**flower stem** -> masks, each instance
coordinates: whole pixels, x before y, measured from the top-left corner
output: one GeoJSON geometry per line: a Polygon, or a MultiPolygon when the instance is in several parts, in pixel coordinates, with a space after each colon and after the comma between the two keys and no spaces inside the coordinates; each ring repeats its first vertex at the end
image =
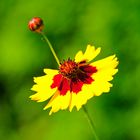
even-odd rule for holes
{"type": "Polygon", "coordinates": [[[60,64],[59,60],[54,50],[52,45],[45,34],[43,33],[45,32],[40,32],[43,37],[47,43],[56,61],[59,66],[60,64]]]}
{"type": "Polygon", "coordinates": [[[99,140],[99,139],[95,131],[95,126],[87,110],[85,106],[83,106],[83,110],[88,121],[91,128],[93,134],[95,138],[95,140],[99,140]]]}

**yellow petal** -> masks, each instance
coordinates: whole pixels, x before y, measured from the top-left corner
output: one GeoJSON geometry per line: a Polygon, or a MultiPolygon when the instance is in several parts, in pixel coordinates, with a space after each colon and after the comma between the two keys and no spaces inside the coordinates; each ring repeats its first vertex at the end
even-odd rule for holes
{"type": "Polygon", "coordinates": [[[79,62],[85,60],[88,62],[95,58],[100,52],[101,48],[99,48],[95,49],[95,47],[90,45],[87,45],[87,48],[84,54],[83,55],[82,51],[80,51],[76,54],[75,59],[76,62],[79,62]]]}
{"type": "Polygon", "coordinates": [[[108,92],[110,91],[110,87],[112,87],[112,84],[108,82],[111,81],[113,79],[113,75],[117,73],[118,71],[118,69],[115,69],[118,64],[117,57],[116,59],[115,55],[113,55],[108,57],[107,57],[98,61],[92,63],[91,65],[96,67],[97,68],[97,72],[92,75],[92,77],[95,81],[92,82],[91,86],[92,90],[94,93],[94,95],[98,96],[102,94],[104,92],[108,92]]]}
{"type": "Polygon", "coordinates": [[[87,100],[88,100],[93,97],[94,94],[93,93],[90,87],[90,85],[85,85],[87,84],[83,85],[82,90],[78,93],[77,94],[73,93],[72,94],[71,101],[69,106],[69,110],[72,111],[72,110],[75,105],[78,111],[82,106],[82,105],[86,104],[87,100]]]}
{"type": "Polygon", "coordinates": [[[53,112],[54,113],[60,110],[61,109],[62,110],[67,109],[70,103],[71,96],[70,92],[67,92],[66,95],[60,95],[60,92],[57,90],[56,92],[49,102],[44,108],[44,110],[50,107],[51,107],[51,110],[49,114],[50,116],[53,112]]]}
{"type": "Polygon", "coordinates": [[[30,98],[32,99],[30,100],[34,100],[38,102],[42,102],[48,99],[49,98],[55,93],[56,89],[57,88],[53,88],[53,89],[50,87],[53,82],[53,79],[54,75],[58,74],[58,70],[46,69],[44,69],[44,72],[48,74],[40,77],[35,77],[34,80],[34,82],[37,84],[33,85],[34,86],[30,89],[37,92],[29,97],[30,98]]]}
{"type": "Polygon", "coordinates": [[[78,51],[78,52],[75,57],[75,62],[79,62],[83,60],[84,59],[83,56],[84,56],[82,51],[78,51]]]}

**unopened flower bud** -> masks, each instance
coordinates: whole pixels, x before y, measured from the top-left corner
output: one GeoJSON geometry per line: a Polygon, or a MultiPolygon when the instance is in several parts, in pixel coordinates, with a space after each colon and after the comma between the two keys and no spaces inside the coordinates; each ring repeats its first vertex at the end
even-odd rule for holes
{"type": "Polygon", "coordinates": [[[31,19],[28,24],[29,29],[32,31],[40,33],[42,30],[44,25],[43,24],[43,20],[42,19],[38,17],[35,17],[31,19]]]}

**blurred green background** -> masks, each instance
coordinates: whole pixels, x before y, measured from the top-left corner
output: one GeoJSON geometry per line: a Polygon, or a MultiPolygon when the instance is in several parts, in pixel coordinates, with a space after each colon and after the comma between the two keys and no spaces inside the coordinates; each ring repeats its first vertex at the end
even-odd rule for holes
{"type": "Polygon", "coordinates": [[[47,102],[37,103],[32,101],[28,98],[33,92],[29,90],[32,87],[33,83],[32,77],[44,75],[43,68],[57,68],[57,65],[49,49],[39,34],[33,33],[29,31],[27,25],[29,20],[34,16],[38,16],[44,19],[45,27],[45,32],[52,43],[58,55],[61,60],[69,57],[74,58],[74,56],[78,50],[85,50],[88,43],[93,44],[97,47],[101,46],[102,48],[101,54],[96,58],[99,59],[115,53],[120,60],[119,71],[113,81],[114,86],[111,89],[110,94],[104,94],[99,97],[95,97],[88,101],[86,105],[93,120],[95,121],[97,132],[101,140],[140,140],[140,87],[139,85],[140,77],[140,1],[138,0],[106,0],[78,0],[74,1],[70,0],[7,0],[8,1],[2,0],[0,2],[0,84],[0,140],[69,140],[93,140],[91,131],[82,109],[78,113],[75,108],[71,113],[68,111],[60,111],[50,116],[48,114],[49,110],[43,112],[43,108],[47,102]]]}

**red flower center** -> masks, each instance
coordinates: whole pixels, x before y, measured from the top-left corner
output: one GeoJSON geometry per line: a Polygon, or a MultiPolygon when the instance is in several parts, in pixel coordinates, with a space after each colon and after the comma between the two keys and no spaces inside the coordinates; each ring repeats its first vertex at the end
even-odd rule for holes
{"type": "Polygon", "coordinates": [[[71,79],[76,77],[79,69],[78,68],[78,64],[75,62],[69,59],[66,61],[65,61],[62,63],[61,64],[59,68],[60,73],[65,77],[70,78],[71,79]]]}
{"type": "Polygon", "coordinates": [[[82,61],[78,63],[70,59],[66,60],[68,61],[64,61],[63,64],[62,62],[59,68],[59,74],[55,75],[53,79],[53,84],[52,82],[51,88],[53,88],[57,87],[60,92],[61,95],[65,95],[68,91],[76,93],[76,94],[82,90],[83,83],[84,84],[91,84],[94,80],[91,76],[92,74],[97,72],[97,71],[96,67],[94,67],[86,63],[86,61],[82,61]]]}

